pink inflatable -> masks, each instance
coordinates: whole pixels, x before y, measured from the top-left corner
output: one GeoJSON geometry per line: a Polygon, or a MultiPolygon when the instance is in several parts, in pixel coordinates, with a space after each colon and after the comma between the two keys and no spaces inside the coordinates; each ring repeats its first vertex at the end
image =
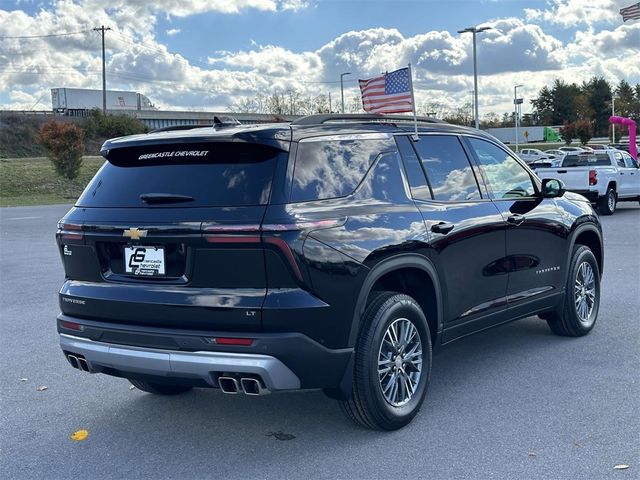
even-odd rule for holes
{"type": "Polygon", "coordinates": [[[612,123],[624,125],[628,126],[629,132],[629,152],[634,159],[638,162],[638,154],[636,142],[636,123],[632,119],[618,116],[611,116],[609,120],[612,123]]]}

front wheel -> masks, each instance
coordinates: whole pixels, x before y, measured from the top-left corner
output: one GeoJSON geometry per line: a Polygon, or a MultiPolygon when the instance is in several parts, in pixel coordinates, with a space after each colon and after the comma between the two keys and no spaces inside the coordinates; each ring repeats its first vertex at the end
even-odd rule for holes
{"type": "Polygon", "coordinates": [[[617,199],[615,190],[608,188],[605,195],[598,199],[598,208],[600,212],[604,215],[611,215],[615,212],[617,201],[617,199]]]}
{"type": "Polygon", "coordinates": [[[428,323],[422,310],[416,301],[407,295],[390,292],[375,292],[369,302],[362,318],[360,337],[356,347],[353,384],[351,398],[341,402],[341,407],[347,416],[356,423],[367,428],[382,430],[395,430],[407,425],[417,414],[424,400],[430,379],[432,350],[428,323]]]}
{"type": "Polygon", "coordinates": [[[566,286],[565,300],[560,310],[543,315],[552,331],[557,335],[578,337],[588,334],[594,327],[598,315],[600,299],[600,278],[598,264],[591,250],[585,246],[577,245],[573,250],[573,254],[566,286]]]}

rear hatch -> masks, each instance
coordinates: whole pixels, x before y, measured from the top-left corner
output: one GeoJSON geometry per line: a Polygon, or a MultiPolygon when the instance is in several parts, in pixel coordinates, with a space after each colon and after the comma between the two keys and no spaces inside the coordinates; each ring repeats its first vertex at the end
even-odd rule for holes
{"type": "Polygon", "coordinates": [[[265,255],[260,234],[260,228],[270,196],[275,171],[279,162],[286,162],[288,153],[275,146],[233,141],[184,142],[176,143],[165,142],[160,144],[124,145],[105,151],[107,161],[87,187],[74,208],[61,221],[57,236],[67,279],[61,291],[61,308],[63,313],[81,318],[116,323],[185,329],[251,331],[261,328],[261,310],[266,293],[265,255]]]}

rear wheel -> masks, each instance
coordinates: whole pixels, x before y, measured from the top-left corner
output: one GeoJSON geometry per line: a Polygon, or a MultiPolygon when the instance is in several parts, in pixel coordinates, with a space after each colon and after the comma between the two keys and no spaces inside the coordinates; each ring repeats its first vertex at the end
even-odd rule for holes
{"type": "Polygon", "coordinates": [[[557,335],[578,337],[588,334],[594,327],[598,314],[600,298],[600,276],[597,262],[591,250],[585,246],[577,245],[574,249],[566,287],[565,300],[560,310],[542,316],[547,322],[551,330],[557,335]]]}
{"type": "Polygon", "coordinates": [[[598,199],[598,208],[600,212],[604,215],[612,215],[616,209],[617,199],[615,190],[608,188],[606,194],[602,197],[598,199]]]}
{"type": "Polygon", "coordinates": [[[362,319],[361,333],[356,347],[353,385],[351,397],[340,404],[344,413],[356,423],[367,428],[382,430],[395,430],[408,424],[418,412],[425,398],[431,370],[431,341],[427,321],[422,310],[415,300],[407,295],[390,292],[380,292],[373,295],[368,304],[362,319]]]}
{"type": "Polygon", "coordinates": [[[180,394],[189,391],[192,387],[178,385],[166,384],[145,381],[133,379],[129,379],[130,383],[138,389],[145,392],[160,395],[166,395],[168,396],[180,394]]]}

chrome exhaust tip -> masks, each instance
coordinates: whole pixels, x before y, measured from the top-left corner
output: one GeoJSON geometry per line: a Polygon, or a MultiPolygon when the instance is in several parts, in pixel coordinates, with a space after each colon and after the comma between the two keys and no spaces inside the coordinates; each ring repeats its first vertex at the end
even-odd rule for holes
{"type": "Polygon", "coordinates": [[[255,395],[253,396],[264,395],[270,393],[270,390],[269,390],[261,384],[261,381],[255,378],[242,378],[240,380],[243,392],[247,395],[255,395]]]}
{"type": "Polygon", "coordinates": [[[86,372],[90,372],[90,370],[88,364],[88,363],[85,358],[79,357],[77,357],[78,364],[80,369],[86,372]]]}
{"type": "Polygon", "coordinates": [[[78,362],[78,358],[74,355],[69,354],[68,356],[67,354],[67,359],[73,368],[80,369],[81,369],[78,362]]]}
{"type": "Polygon", "coordinates": [[[223,393],[228,394],[239,394],[239,385],[236,379],[232,377],[220,376],[218,379],[219,386],[223,393]]]}

